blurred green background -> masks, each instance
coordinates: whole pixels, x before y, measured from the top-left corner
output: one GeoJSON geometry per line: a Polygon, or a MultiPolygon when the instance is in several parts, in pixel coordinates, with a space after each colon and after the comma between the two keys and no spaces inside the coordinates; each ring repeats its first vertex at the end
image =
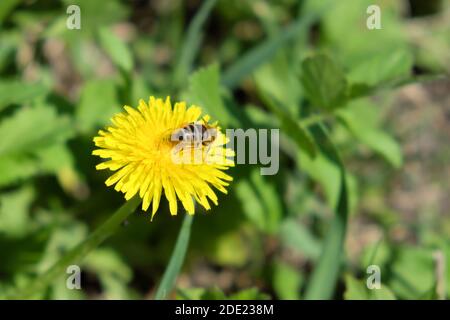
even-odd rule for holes
{"type": "MultiPolygon", "coordinates": [[[[367,0],[313,1],[213,0],[95,1],[87,0],[39,1],[0,0],[0,299],[28,283],[83,239],[123,203],[122,195],[103,185],[108,173],[94,171],[99,160],[92,156],[93,137],[124,104],[136,106],[139,99],[152,95],[199,104],[226,128],[281,128],[279,173],[273,176],[260,176],[258,165],[241,165],[230,170],[235,179],[227,196],[220,196],[219,206],[207,213],[199,209],[195,217],[187,259],[170,298],[189,299],[196,298],[303,299],[325,248],[331,221],[349,214],[343,255],[336,247],[326,267],[337,271],[337,285],[318,275],[319,286],[332,288],[330,299],[442,299],[450,297],[450,211],[449,192],[450,80],[445,76],[450,70],[450,3],[444,0],[367,0]],[[382,30],[369,30],[366,26],[368,5],[380,5],[382,30]],[[380,266],[382,290],[367,290],[367,267],[372,264],[380,266]],[[69,30],[66,25],[68,5],[77,4],[81,10],[81,30],[69,30]],[[348,200],[348,210],[334,210],[341,199],[348,200]],[[342,174],[345,170],[346,192],[342,191],[342,174]]],[[[54,299],[151,299],[172,251],[183,215],[171,217],[165,200],[152,223],[149,213],[138,211],[110,238],[82,261],[82,290],[67,290],[64,273],[36,297],[54,299]]]]}

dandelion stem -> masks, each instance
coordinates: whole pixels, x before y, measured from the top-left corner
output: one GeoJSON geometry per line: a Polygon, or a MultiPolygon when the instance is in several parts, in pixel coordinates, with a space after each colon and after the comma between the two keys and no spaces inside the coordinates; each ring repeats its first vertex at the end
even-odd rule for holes
{"type": "Polygon", "coordinates": [[[176,242],[175,247],[160,284],[156,292],[154,299],[157,300],[161,300],[165,298],[172,289],[175,283],[177,277],[181,269],[186,253],[188,246],[193,218],[193,216],[186,214],[176,242]]]}
{"type": "Polygon", "coordinates": [[[115,232],[117,228],[129,215],[135,211],[141,200],[137,195],[135,197],[126,202],[104,223],[82,242],[66,254],[60,259],[47,271],[43,274],[37,277],[23,290],[18,292],[18,294],[14,296],[14,298],[25,299],[35,296],[49,285],[59,276],[65,275],[66,270],[69,265],[76,264],[81,264],[81,260],[91,251],[96,248],[107,238],[115,232]]]}

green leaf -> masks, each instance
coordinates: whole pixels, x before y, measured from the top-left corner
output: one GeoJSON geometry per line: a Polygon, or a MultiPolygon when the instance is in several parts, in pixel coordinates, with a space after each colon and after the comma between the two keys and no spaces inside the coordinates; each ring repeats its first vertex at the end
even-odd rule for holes
{"type": "Polygon", "coordinates": [[[128,284],[132,277],[132,270],[120,257],[115,250],[109,249],[99,248],[86,257],[84,264],[88,270],[95,272],[98,276],[103,289],[105,299],[126,299],[130,297],[128,290],[128,284]]]}
{"type": "Polygon", "coordinates": [[[34,191],[32,187],[28,186],[21,187],[23,188],[6,193],[0,195],[0,232],[12,237],[24,236],[29,228],[29,210],[31,203],[34,198],[34,191]]]}
{"type": "Polygon", "coordinates": [[[77,108],[75,115],[78,127],[84,132],[89,132],[99,126],[103,126],[108,123],[110,118],[116,113],[120,112],[117,98],[116,89],[114,82],[110,80],[94,80],[86,83],[82,89],[80,103],[77,108]]]}
{"type": "MultiPolygon", "coordinates": [[[[44,253],[36,267],[36,272],[40,274],[46,271],[59,260],[62,254],[69,251],[86,238],[88,230],[86,225],[73,219],[73,218],[63,213],[58,221],[49,226],[49,237],[46,243],[44,253]]],[[[66,274],[62,274],[56,277],[60,278],[66,274]]]]}
{"type": "MultiPolygon", "coordinates": [[[[341,174],[339,165],[322,152],[317,152],[316,156],[313,159],[300,149],[297,155],[299,170],[305,172],[315,181],[320,185],[322,189],[328,204],[330,207],[335,208],[338,202],[341,190],[341,174]]],[[[358,186],[356,178],[351,173],[347,172],[346,177],[348,189],[349,204],[349,208],[352,209],[356,206],[358,197],[358,186]]]]}
{"type": "Polygon", "coordinates": [[[13,183],[19,180],[23,180],[32,176],[40,172],[39,162],[27,155],[11,155],[13,156],[0,157],[0,186],[5,186],[13,183]]]}
{"type": "Polygon", "coordinates": [[[411,53],[404,49],[399,49],[394,51],[381,53],[370,57],[370,58],[363,61],[350,70],[347,76],[347,78],[350,82],[366,84],[366,85],[373,86],[396,79],[407,78],[409,77],[413,63],[413,58],[411,53]]]}
{"type": "Polygon", "coordinates": [[[0,124],[0,133],[3,137],[0,141],[0,185],[6,185],[14,182],[19,179],[24,179],[40,172],[48,172],[47,168],[42,162],[40,158],[40,153],[54,145],[63,143],[72,136],[73,132],[69,118],[65,116],[59,116],[52,107],[44,105],[39,105],[28,108],[21,108],[11,116],[3,120],[0,124]]]}
{"type": "Polygon", "coordinates": [[[315,260],[320,256],[321,248],[321,244],[319,240],[304,226],[298,221],[295,219],[291,218],[285,220],[282,225],[280,229],[279,236],[282,243],[310,259],[315,260]]]}
{"type": "Polygon", "coordinates": [[[217,287],[213,287],[213,288],[206,290],[201,296],[201,300],[224,300],[226,299],[226,295],[225,294],[221,289],[217,287]]]}
{"type": "Polygon", "coordinates": [[[300,271],[285,263],[281,262],[277,262],[274,267],[273,286],[278,298],[284,300],[296,300],[300,299],[300,294],[301,286],[303,283],[303,277],[300,271]]]}
{"type": "Polygon", "coordinates": [[[340,168],[324,155],[320,153],[313,159],[303,152],[299,151],[298,154],[298,160],[299,170],[308,173],[311,178],[319,183],[323,189],[328,204],[332,207],[337,203],[340,191],[340,168]]]}
{"type": "Polygon", "coordinates": [[[48,172],[57,172],[61,170],[73,167],[75,161],[70,149],[68,148],[66,144],[54,144],[50,146],[36,151],[37,158],[40,160],[42,169],[48,172]]]}
{"type": "Polygon", "coordinates": [[[394,294],[390,288],[386,285],[382,284],[380,289],[375,289],[371,290],[370,299],[373,300],[396,300],[396,298],[394,294]]]}
{"type": "Polygon", "coordinates": [[[11,104],[21,104],[29,102],[36,98],[41,97],[47,94],[49,90],[47,86],[41,83],[28,83],[20,81],[14,80],[8,79],[10,80],[0,80],[0,110],[11,104]]]}
{"type": "Polygon", "coordinates": [[[364,280],[359,280],[348,274],[345,277],[345,283],[346,289],[344,293],[344,299],[347,300],[397,300],[394,294],[388,286],[381,284],[381,288],[377,289],[368,289],[368,288],[364,280]]]}
{"type": "Polygon", "coordinates": [[[133,60],[131,52],[127,45],[107,27],[102,27],[98,32],[100,43],[103,48],[107,53],[116,66],[126,72],[131,72],[133,68],[133,60]]]}
{"type": "Polygon", "coordinates": [[[176,242],[175,247],[173,251],[170,259],[161,281],[155,294],[155,300],[160,300],[165,299],[172,290],[182,266],[186,253],[188,247],[193,217],[186,214],[184,218],[183,223],[176,242]]]}
{"type": "Polygon", "coordinates": [[[325,12],[321,21],[321,30],[326,37],[327,43],[333,55],[338,61],[342,62],[344,67],[350,69],[359,63],[367,60],[383,52],[391,52],[408,46],[408,41],[406,29],[402,23],[403,17],[401,2],[395,1],[377,2],[381,9],[381,19],[382,29],[378,30],[371,30],[366,27],[366,19],[370,16],[365,13],[369,6],[376,3],[371,0],[362,0],[354,1],[350,0],[336,1],[328,1],[324,4],[322,3],[326,1],[309,1],[306,3],[316,5],[318,4],[327,5],[333,4],[333,9],[325,12]]]}
{"type": "Polygon", "coordinates": [[[382,271],[387,265],[392,257],[392,252],[394,248],[385,240],[381,239],[365,247],[361,255],[360,260],[360,268],[364,269],[370,265],[375,265],[379,266],[382,271]]]}
{"type": "Polygon", "coordinates": [[[191,102],[200,106],[215,119],[219,120],[226,128],[238,122],[224,104],[221,96],[220,87],[220,76],[218,64],[213,64],[205,68],[202,68],[193,74],[190,78],[190,84],[188,96],[191,102]]]}
{"type": "Polygon", "coordinates": [[[68,275],[63,275],[52,283],[48,297],[44,297],[50,300],[83,300],[88,299],[87,295],[81,290],[74,290],[68,289],[66,283],[68,275]]]}
{"type": "Polygon", "coordinates": [[[378,123],[374,120],[378,118],[377,111],[377,107],[367,100],[355,100],[344,108],[339,110],[337,114],[339,118],[347,129],[362,143],[366,145],[382,156],[392,165],[398,169],[402,164],[402,153],[399,144],[386,132],[378,128],[378,123]]]}
{"type": "Polygon", "coordinates": [[[348,274],[345,277],[345,286],[346,288],[344,294],[344,299],[347,300],[368,300],[369,298],[366,285],[361,281],[358,280],[352,276],[348,274]]]}
{"type": "MultiPolygon", "coordinates": [[[[19,42],[18,34],[14,33],[8,33],[2,32],[1,37],[2,35],[2,44],[0,47],[0,72],[4,72],[5,69],[13,63],[14,59],[14,54],[19,42]]],[[[0,111],[5,106],[0,102],[0,111]]],[[[11,81],[4,81],[5,83],[9,83],[11,81]]]]}
{"type": "Polygon", "coordinates": [[[256,70],[254,74],[255,81],[259,89],[269,94],[277,100],[282,102],[291,113],[295,116],[299,115],[300,107],[299,109],[301,95],[302,95],[300,83],[294,72],[292,72],[292,67],[285,50],[281,50],[270,63],[265,64],[256,70]]]}
{"type": "MultiPolygon", "coordinates": [[[[46,243],[44,253],[36,267],[34,268],[36,273],[40,274],[44,272],[60,258],[61,254],[68,251],[75,246],[85,238],[87,233],[87,227],[82,223],[76,221],[69,216],[61,212],[57,221],[53,221],[51,225],[49,226],[50,236],[46,243]]],[[[49,285],[49,290],[41,291],[36,294],[36,298],[61,299],[85,299],[86,295],[82,291],[84,290],[71,290],[66,287],[67,274],[64,269],[49,285]]],[[[48,212],[48,214],[54,215],[54,212],[48,212]]],[[[32,278],[27,281],[32,281],[32,278]]],[[[82,270],[85,269],[81,266],[82,270]]]]}
{"type": "Polygon", "coordinates": [[[2,24],[4,20],[8,15],[14,8],[14,7],[20,3],[20,0],[4,0],[0,1],[0,25],[2,24]]]}
{"type": "Polygon", "coordinates": [[[335,109],[343,104],[346,100],[347,81],[343,72],[339,66],[329,57],[327,55],[320,54],[306,58],[302,63],[301,83],[302,83],[305,93],[315,108],[316,107],[320,107],[329,110],[335,109]]]}
{"type": "Polygon", "coordinates": [[[235,185],[237,197],[241,200],[244,212],[249,220],[251,221],[261,230],[268,233],[273,233],[278,230],[280,221],[282,216],[282,205],[275,185],[274,185],[260,174],[259,168],[252,168],[249,179],[240,179],[235,185]]]}
{"type": "MultiPolygon", "coordinates": [[[[10,281],[14,282],[14,287],[19,284],[20,280],[16,278],[22,274],[29,273],[40,260],[45,252],[49,236],[49,230],[48,226],[34,230],[35,229],[33,225],[28,225],[28,230],[23,234],[18,234],[12,237],[4,236],[0,236],[0,250],[2,253],[2,263],[0,266],[0,271],[2,274],[2,284],[6,284],[10,281]]],[[[7,292],[0,292],[1,297],[6,299],[6,296],[13,293],[13,291],[7,292]]]]}
{"type": "Polygon", "coordinates": [[[225,71],[222,79],[222,83],[231,89],[237,86],[244,77],[250,76],[253,71],[259,66],[273,57],[277,50],[286,45],[290,41],[294,39],[299,33],[308,30],[317,19],[319,15],[315,13],[298,19],[286,27],[277,34],[269,38],[245,54],[225,71]]]}
{"type": "Polygon", "coordinates": [[[233,300],[267,300],[270,298],[267,294],[260,292],[258,288],[249,288],[240,291],[236,293],[229,295],[228,299],[233,300]]]}
{"type": "Polygon", "coordinates": [[[14,115],[3,120],[0,124],[0,135],[2,138],[0,141],[0,156],[4,157],[5,155],[18,154],[23,152],[28,153],[38,148],[48,146],[56,143],[65,141],[72,133],[69,118],[62,116],[58,116],[53,108],[46,106],[37,106],[29,108],[23,108],[17,111],[14,115]]]}
{"type": "Polygon", "coordinates": [[[274,119],[271,113],[264,110],[260,107],[250,104],[245,106],[243,111],[245,115],[249,120],[252,125],[257,128],[261,128],[272,129],[279,128],[280,126],[278,119],[274,119]]]}
{"type": "Polygon", "coordinates": [[[403,299],[420,299],[431,290],[435,287],[434,263],[432,251],[424,248],[419,248],[408,246],[403,246],[398,249],[395,259],[391,265],[391,271],[392,275],[388,284],[396,294],[398,296],[403,299]]]}
{"type": "Polygon", "coordinates": [[[245,240],[237,233],[232,232],[228,232],[222,236],[218,239],[215,245],[215,250],[211,250],[211,260],[216,264],[223,266],[237,267],[241,267],[245,265],[248,259],[249,249],[246,245],[245,240]]]}
{"type": "Polygon", "coordinates": [[[204,294],[205,294],[206,290],[205,288],[177,288],[177,293],[176,300],[200,300],[204,294]]]}

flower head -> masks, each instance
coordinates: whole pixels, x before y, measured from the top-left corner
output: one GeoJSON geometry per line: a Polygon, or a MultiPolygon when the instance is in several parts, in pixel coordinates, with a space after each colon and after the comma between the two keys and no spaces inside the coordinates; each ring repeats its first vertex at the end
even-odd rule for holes
{"type": "Polygon", "coordinates": [[[115,172],[105,182],[108,187],[114,185],[115,190],[124,193],[127,200],[138,194],[142,200],[142,208],[145,212],[152,202],[152,218],[158,209],[162,192],[169,202],[170,214],[177,215],[178,198],[189,215],[194,213],[194,199],[206,209],[210,209],[209,199],[217,205],[217,197],[212,187],[224,193],[232,178],[223,172],[235,163],[229,158],[234,156],[234,152],[226,147],[227,139],[216,124],[209,125],[209,115],[202,116],[202,111],[200,107],[194,105],[187,108],[185,102],[178,102],[172,107],[169,96],[165,101],[150,96],[148,104],[140,99],[137,109],[127,106],[123,107],[126,111],[115,115],[111,120],[113,124],[98,132],[99,136],[94,138],[95,145],[100,149],[93,150],[93,154],[108,160],[96,165],[97,170],[108,169],[115,172]],[[216,135],[210,142],[192,145],[182,141],[173,141],[173,133],[193,124],[199,124],[203,127],[214,128],[216,135]]]}

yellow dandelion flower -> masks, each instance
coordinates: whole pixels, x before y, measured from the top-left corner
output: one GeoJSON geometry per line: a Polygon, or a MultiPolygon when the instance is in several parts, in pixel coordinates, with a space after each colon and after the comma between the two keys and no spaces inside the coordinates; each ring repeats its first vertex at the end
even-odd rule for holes
{"type": "Polygon", "coordinates": [[[209,199],[216,205],[218,200],[212,187],[224,193],[232,178],[223,171],[234,165],[233,159],[234,152],[225,146],[228,140],[216,124],[209,125],[209,115],[202,116],[202,111],[200,107],[192,105],[188,109],[185,102],[178,102],[172,107],[169,96],[165,101],[150,96],[148,104],[141,99],[137,109],[124,105],[125,112],[117,114],[111,119],[113,124],[98,132],[99,136],[94,138],[95,145],[100,149],[94,150],[92,154],[107,160],[97,165],[96,170],[108,169],[115,172],[105,182],[108,187],[114,185],[115,190],[124,193],[127,201],[137,194],[142,200],[142,208],[145,212],[152,202],[152,219],[158,208],[163,191],[168,201],[171,215],[176,215],[178,206],[177,202],[178,198],[189,215],[194,213],[194,199],[206,209],[210,209],[209,199]],[[194,123],[200,123],[203,127],[213,127],[216,133],[212,141],[193,146],[182,142],[174,142],[171,138],[174,132],[194,123]],[[192,161],[175,161],[178,159],[187,159],[192,161]]]}

